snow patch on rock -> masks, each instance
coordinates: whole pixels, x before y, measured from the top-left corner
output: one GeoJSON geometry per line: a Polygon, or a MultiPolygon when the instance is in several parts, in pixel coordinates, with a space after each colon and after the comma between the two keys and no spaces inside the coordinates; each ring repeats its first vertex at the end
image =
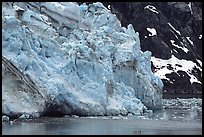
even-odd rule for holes
{"type": "MultiPolygon", "coordinates": [[[[174,40],[170,40],[171,44],[176,47],[181,49],[185,52],[187,53],[189,50],[185,47],[179,47],[181,46],[176,45],[174,40]]],[[[176,52],[177,52],[177,51],[176,50],[176,52]]]]}
{"type": "Polygon", "coordinates": [[[148,5],[144,7],[144,9],[148,9],[153,12],[157,14],[159,13],[154,6],[150,5],[148,5]]]}
{"type": "Polygon", "coordinates": [[[147,30],[152,34],[149,34],[149,36],[153,36],[157,35],[157,33],[155,29],[153,28],[147,28],[147,30]]]}
{"type": "Polygon", "coordinates": [[[172,56],[170,59],[166,60],[160,59],[152,56],[151,59],[151,60],[156,67],[157,68],[155,74],[156,75],[163,79],[167,79],[168,81],[168,78],[166,78],[165,74],[170,74],[172,72],[177,72],[179,70],[185,71],[190,77],[190,82],[192,83],[194,82],[201,83],[191,72],[191,71],[193,68],[194,67],[198,68],[201,72],[202,68],[199,66],[197,66],[197,64],[191,61],[185,60],[184,59],[180,60],[173,55],[172,56]],[[174,70],[169,70],[166,66],[168,65],[166,64],[171,64],[171,65],[173,69],[174,70]],[[181,65],[180,67],[176,65],[177,64],[181,65]]]}

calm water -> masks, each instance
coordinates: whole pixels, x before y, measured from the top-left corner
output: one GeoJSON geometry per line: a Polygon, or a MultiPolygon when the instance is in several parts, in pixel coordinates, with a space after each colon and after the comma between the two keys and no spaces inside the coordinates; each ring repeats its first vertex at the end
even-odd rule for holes
{"type": "MultiPolygon", "coordinates": [[[[166,103],[169,108],[166,107],[166,109],[160,111],[156,111],[152,114],[147,115],[138,117],[132,116],[128,116],[124,117],[120,116],[108,117],[80,117],[72,116],[74,117],[52,118],[45,117],[43,118],[32,119],[16,120],[12,124],[6,123],[2,123],[2,134],[8,134],[12,135],[16,134],[25,135],[33,134],[34,135],[38,134],[43,135],[104,135],[134,135],[138,134],[145,135],[189,135],[202,135],[202,102],[199,104],[195,104],[187,107],[182,104],[182,107],[178,107],[171,108],[169,104],[173,104],[170,102],[166,103]]],[[[184,101],[189,103],[189,100],[184,101]]]]}

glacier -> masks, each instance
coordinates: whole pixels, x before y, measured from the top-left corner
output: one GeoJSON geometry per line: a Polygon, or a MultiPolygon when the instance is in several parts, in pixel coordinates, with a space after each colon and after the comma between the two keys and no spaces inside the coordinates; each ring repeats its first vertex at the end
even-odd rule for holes
{"type": "Polygon", "coordinates": [[[2,115],[6,115],[10,117],[22,117],[59,116],[67,115],[90,116],[113,115],[126,115],[130,114],[137,115],[142,115],[150,110],[163,108],[162,101],[163,84],[160,78],[154,75],[151,69],[151,51],[141,52],[139,35],[130,23],[127,27],[122,27],[120,22],[114,14],[99,2],[88,4],[84,3],[80,5],[74,2],[3,2],[2,5],[2,115]]]}

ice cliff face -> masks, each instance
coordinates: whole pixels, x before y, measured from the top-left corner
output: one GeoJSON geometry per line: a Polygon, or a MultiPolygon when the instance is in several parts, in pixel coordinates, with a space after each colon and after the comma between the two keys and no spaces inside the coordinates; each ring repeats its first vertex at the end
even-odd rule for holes
{"type": "Polygon", "coordinates": [[[155,76],[151,70],[151,52],[148,51],[142,52],[140,46],[139,34],[134,29],[131,24],[126,27],[122,27],[116,16],[113,14],[100,3],[86,4],[79,5],[75,3],[55,2],[44,3],[24,2],[25,3],[17,2],[13,3],[3,3],[2,10],[2,86],[2,106],[2,113],[12,117],[17,117],[28,114],[35,117],[43,115],[49,116],[72,115],[126,115],[129,113],[137,115],[141,115],[148,109],[162,109],[162,96],[163,84],[159,77],[155,76]]]}

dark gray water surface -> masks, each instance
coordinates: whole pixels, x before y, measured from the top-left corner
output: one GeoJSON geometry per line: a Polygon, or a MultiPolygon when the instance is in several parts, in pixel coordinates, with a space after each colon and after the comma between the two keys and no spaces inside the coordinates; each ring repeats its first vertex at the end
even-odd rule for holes
{"type": "MultiPolygon", "coordinates": [[[[2,134],[6,135],[10,134],[11,135],[37,135],[35,134],[44,135],[134,135],[138,134],[145,135],[202,135],[202,104],[185,107],[188,105],[180,105],[183,107],[177,107],[171,108],[169,104],[173,104],[168,102],[168,108],[161,110],[156,111],[152,114],[147,115],[138,117],[134,116],[125,116],[93,117],[75,117],[77,116],[69,117],[70,116],[59,118],[50,118],[46,117],[42,118],[16,120],[11,123],[2,123],[2,134]]],[[[189,103],[188,99],[184,101],[189,103]]]]}

